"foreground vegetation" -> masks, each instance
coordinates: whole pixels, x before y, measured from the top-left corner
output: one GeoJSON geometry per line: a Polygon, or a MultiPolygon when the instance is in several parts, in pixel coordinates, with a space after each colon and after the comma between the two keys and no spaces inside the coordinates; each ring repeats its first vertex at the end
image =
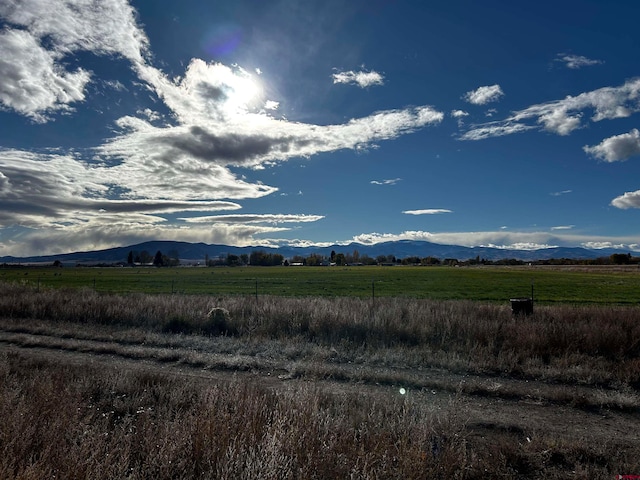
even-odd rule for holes
{"type": "Polygon", "coordinates": [[[372,355],[384,362],[384,352],[406,367],[439,366],[452,370],[482,373],[503,373],[513,376],[548,379],[609,387],[623,385],[640,390],[640,308],[619,306],[537,306],[534,315],[513,317],[510,306],[478,302],[391,298],[370,299],[309,297],[291,298],[272,296],[255,297],[190,295],[101,294],[90,289],[43,289],[38,292],[21,285],[0,283],[0,316],[11,331],[18,332],[66,324],[66,335],[72,335],[73,325],[134,328],[150,334],[166,333],[216,335],[260,343],[271,340],[302,345],[318,345],[344,351],[346,361],[354,360],[347,355],[372,355]],[[206,316],[214,306],[225,314],[206,316]]]}
{"type": "Polygon", "coordinates": [[[464,405],[454,397],[444,409],[434,409],[417,397],[379,398],[365,394],[341,395],[310,384],[289,384],[276,390],[238,380],[214,383],[142,371],[105,370],[85,365],[64,365],[32,360],[13,354],[0,354],[0,477],[4,479],[179,479],[202,478],[240,479],[429,478],[567,478],[611,478],[618,472],[636,471],[638,449],[631,444],[622,449],[619,442],[585,442],[584,438],[567,440],[533,429],[526,435],[506,429],[494,432],[489,441],[473,436],[465,420],[464,405]]]}
{"type": "Polygon", "coordinates": [[[167,293],[252,296],[273,295],[291,297],[356,297],[360,298],[399,297],[472,300],[487,302],[508,302],[509,298],[530,296],[534,286],[536,302],[547,304],[557,303],[590,304],[638,304],[640,300],[640,269],[636,266],[516,266],[508,267],[486,266],[465,267],[375,266],[347,267],[192,267],[178,268],[130,267],[94,268],[12,267],[0,268],[0,281],[18,283],[30,286],[35,290],[46,288],[86,287],[104,293],[167,293]]]}
{"type": "Polygon", "coordinates": [[[473,396],[570,408],[602,418],[610,412],[635,418],[640,410],[640,308],[627,306],[537,306],[532,316],[513,317],[509,305],[481,302],[403,298],[331,298],[311,297],[108,294],[88,289],[55,289],[0,282],[0,346],[0,374],[0,478],[441,478],[566,478],[606,478],[640,471],[640,446],[631,439],[599,437],[596,425],[560,435],[540,429],[536,418],[525,418],[521,424],[472,425],[463,398],[473,396]],[[53,350],[135,361],[140,367],[96,366],[37,355],[53,350]],[[223,372],[228,380],[209,380],[164,372],[156,365],[174,365],[196,372],[223,372]],[[432,390],[450,392],[449,402],[434,404],[432,390]],[[335,382],[360,388],[335,389],[335,382]],[[412,393],[399,396],[398,386],[412,393]]]}

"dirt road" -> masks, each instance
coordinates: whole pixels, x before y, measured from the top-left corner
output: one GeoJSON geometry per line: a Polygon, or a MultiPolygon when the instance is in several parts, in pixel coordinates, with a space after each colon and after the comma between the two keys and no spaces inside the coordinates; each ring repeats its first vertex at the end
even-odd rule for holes
{"type": "Polygon", "coordinates": [[[551,384],[539,381],[516,379],[507,377],[464,374],[428,367],[401,373],[402,368],[343,364],[332,364],[319,375],[317,361],[296,360],[294,368],[289,361],[275,358],[239,359],[237,353],[208,352],[206,361],[194,358],[193,350],[173,345],[168,352],[153,345],[135,344],[127,345],[120,339],[105,339],[95,340],[65,335],[18,331],[14,328],[2,328],[0,332],[0,351],[11,352],[58,364],[90,365],[116,369],[144,370],[199,379],[204,382],[223,382],[233,378],[257,382],[274,389],[312,382],[317,387],[338,393],[379,396],[382,400],[403,395],[415,402],[424,403],[435,409],[455,407],[466,423],[471,436],[480,439],[498,436],[510,438],[520,443],[530,441],[537,435],[551,435],[561,441],[584,439],[591,443],[615,444],[623,448],[636,448],[640,443],[640,413],[636,407],[624,407],[624,396],[634,396],[633,392],[605,391],[599,388],[551,384]],[[388,380],[381,382],[374,379],[410,378],[406,385],[388,380]],[[616,398],[617,407],[607,406],[607,400],[616,398]],[[367,368],[367,376],[358,371],[367,368]]]}

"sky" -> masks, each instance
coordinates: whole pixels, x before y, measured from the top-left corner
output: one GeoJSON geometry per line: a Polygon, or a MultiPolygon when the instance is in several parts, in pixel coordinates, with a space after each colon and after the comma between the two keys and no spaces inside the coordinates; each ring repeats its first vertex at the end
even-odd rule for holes
{"type": "Polygon", "coordinates": [[[508,2],[504,1],[318,0],[0,0],[0,255],[44,255],[131,245],[148,240],[174,240],[246,246],[368,244],[396,240],[422,240],[445,244],[533,249],[555,246],[576,246],[640,251],[640,68],[638,59],[640,3],[625,0],[508,2]]]}

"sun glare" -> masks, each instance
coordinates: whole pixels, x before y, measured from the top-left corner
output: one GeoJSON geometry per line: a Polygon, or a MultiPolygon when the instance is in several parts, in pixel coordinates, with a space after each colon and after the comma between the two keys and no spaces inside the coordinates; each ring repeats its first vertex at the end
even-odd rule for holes
{"type": "Polygon", "coordinates": [[[225,108],[232,113],[245,113],[259,106],[262,96],[263,90],[259,81],[245,71],[241,69],[234,76],[234,80],[227,93],[227,99],[225,103],[225,108]]]}

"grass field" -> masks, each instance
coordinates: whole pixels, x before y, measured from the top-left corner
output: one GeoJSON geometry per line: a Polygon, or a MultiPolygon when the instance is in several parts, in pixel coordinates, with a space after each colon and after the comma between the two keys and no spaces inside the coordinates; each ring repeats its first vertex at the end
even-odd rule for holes
{"type": "Polygon", "coordinates": [[[565,303],[574,304],[637,304],[640,300],[640,270],[636,267],[473,267],[469,268],[400,266],[396,267],[367,266],[363,267],[321,267],[153,268],[48,268],[41,267],[0,268],[0,281],[27,284],[37,288],[88,287],[104,293],[170,293],[224,295],[255,295],[343,297],[398,297],[505,302],[514,297],[530,297],[533,285],[535,301],[545,304],[565,303]]]}

